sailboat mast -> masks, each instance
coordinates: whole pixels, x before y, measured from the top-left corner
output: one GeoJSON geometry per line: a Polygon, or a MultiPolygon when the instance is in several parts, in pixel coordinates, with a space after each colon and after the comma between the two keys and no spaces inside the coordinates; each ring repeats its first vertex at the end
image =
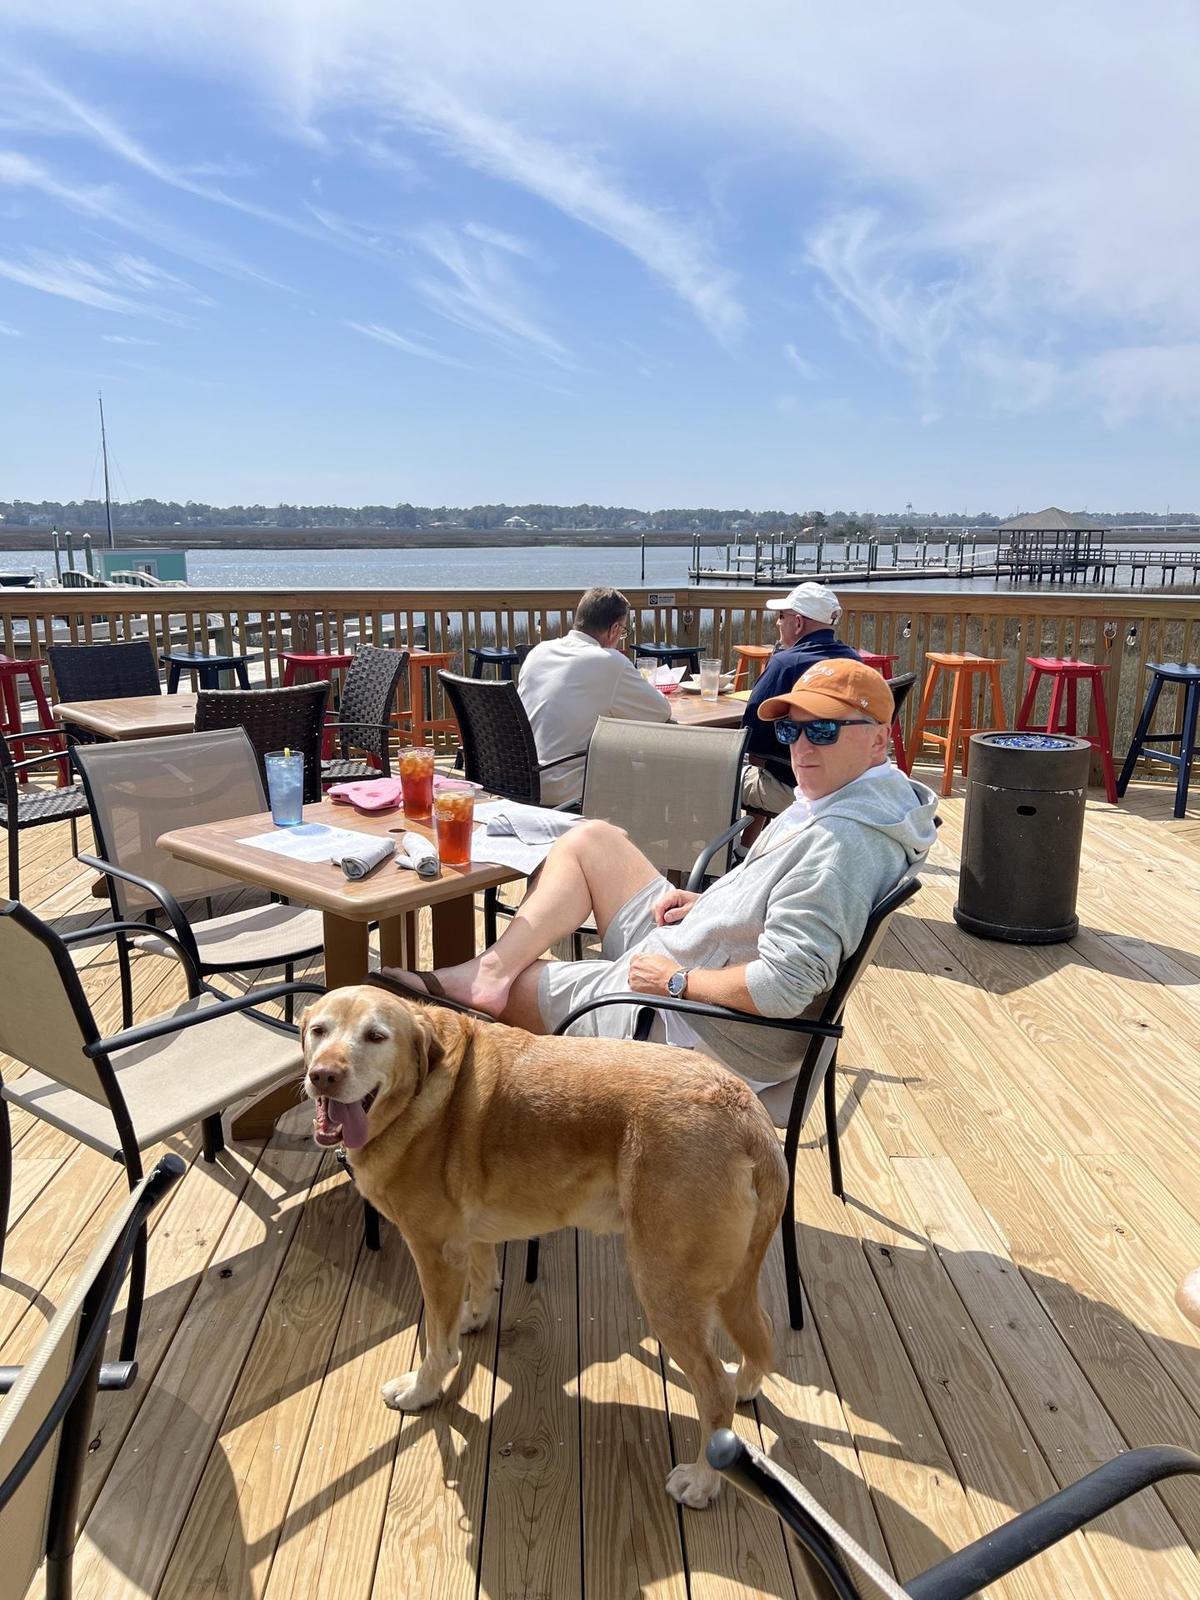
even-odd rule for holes
{"type": "Polygon", "coordinates": [[[110,550],[115,549],[115,540],[112,521],[109,476],[102,394],[98,394],[100,418],[103,465],[107,535],[107,546],[110,550]]]}

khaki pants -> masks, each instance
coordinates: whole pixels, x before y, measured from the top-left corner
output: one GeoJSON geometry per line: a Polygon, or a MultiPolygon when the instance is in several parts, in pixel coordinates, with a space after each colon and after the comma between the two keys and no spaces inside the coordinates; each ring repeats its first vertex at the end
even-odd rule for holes
{"type": "Polygon", "coordinates": [[[745,807],[768,813],[773,816],[779,814],[792,804],[795,798],[794,785],[789,788],[764,767],[748,766],[744,772],[742,788],[742,802],[745,807]]]}

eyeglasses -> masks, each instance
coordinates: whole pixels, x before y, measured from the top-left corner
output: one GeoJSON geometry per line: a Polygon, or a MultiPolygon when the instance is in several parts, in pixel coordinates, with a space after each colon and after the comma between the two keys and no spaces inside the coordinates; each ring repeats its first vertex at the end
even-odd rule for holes
{"type": "Polygon", "coordinates": [[[842,728],[847,726],[872,725],[871,719],[817,719],[801,721],[784,718],[774,721],[775,736],[780,743],[786,746],[794,744],[802,733],[811,745],[818,746],[830,746],[837,742],[842,728]]]}

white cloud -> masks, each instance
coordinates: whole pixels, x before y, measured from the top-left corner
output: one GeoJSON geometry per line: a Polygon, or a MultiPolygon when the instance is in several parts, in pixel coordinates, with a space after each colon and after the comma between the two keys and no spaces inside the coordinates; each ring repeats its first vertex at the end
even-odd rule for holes
{"type": "Polygon", "coordinates": [[[101,339],[105,342],[125,346],[154,346],[157,341],[135,336],[112,334],[102,334],[101,339]]]}
{"type": "Polygon", "coordinates": [[[7,337],[23,337],[21,330],[20,330],[6,323],[0,323],[0,336],[7,337]]]}
{"type": "Polygon", "coordinates": [[[519,256],[531,258],[537,254],[534,248],[527,242],[508,232],[472,222],[467,222],[462,230],[472,238],[519,256]]]}
{"type": "Polygon", "coordinates": [[[190,320],[170,306],[163,305],[148,296],[163,295],[204,302],[187,284],[169,274],[159,272],[137,257],[119,256],[103,267],[76,256],[58,255],[43,250],[28,250],[22,259],[0,258],[0,277],[43,293],[98,309],[125,315],[145,316],[180,326],[190,320]]]}
{"type": "Polygon", "coordinates": [[[1161,411],[1175,425],[1194,424],[1200,413],[1200,341],[1177,344],[1108,349],[1083,364],[1079,375],[1082,386],[1093,394],[1107,423],[1115,428],[1143,410],[1161,411]]]}
{"type": "Polygon", "coordinates": [[[435,226],[423,230],[417,239],[421,247],[441,271],[440,275],[418,274],[414,286],[436,313],[464,328],[486,335],[513,353],[533,353],[565,369],[576,365],[565,346],[538,323],[530,311],[523,305],[521,291],[501,251],[483,242],[466,243],[460,235],[445,227],[435,226]]]}
{"type": "Polygon", "coordinates": [[[786,360],[796,373],[807,381],[815,381],[820,375],[820,369],[800,353],[795,344],[788,342],[783,345],[783,353],[786,360]]]}
{"type": "Polygon", "coordinates": [[[415,338],[401,334],[381,324],[362,324],[348,320],[343,324],[349,329],[404,353],[447,366],[469,370],[473,370],[469,364],[436,349],[415,338]]]}

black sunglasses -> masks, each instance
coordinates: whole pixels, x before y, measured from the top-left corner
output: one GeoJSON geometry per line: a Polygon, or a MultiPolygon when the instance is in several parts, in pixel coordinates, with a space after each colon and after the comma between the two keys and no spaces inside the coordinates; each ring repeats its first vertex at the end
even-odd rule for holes
{"type": "Polygon", "coordinates": [[[810,744],[817,746],[830,746],[837,742],[842,728],[848,726],[871,725],[871,719],[816,719],[801,721],[784,718],[774,721],[775,736],[780,743],[786,746],[794,744],[802,732],[810,744]]]}

